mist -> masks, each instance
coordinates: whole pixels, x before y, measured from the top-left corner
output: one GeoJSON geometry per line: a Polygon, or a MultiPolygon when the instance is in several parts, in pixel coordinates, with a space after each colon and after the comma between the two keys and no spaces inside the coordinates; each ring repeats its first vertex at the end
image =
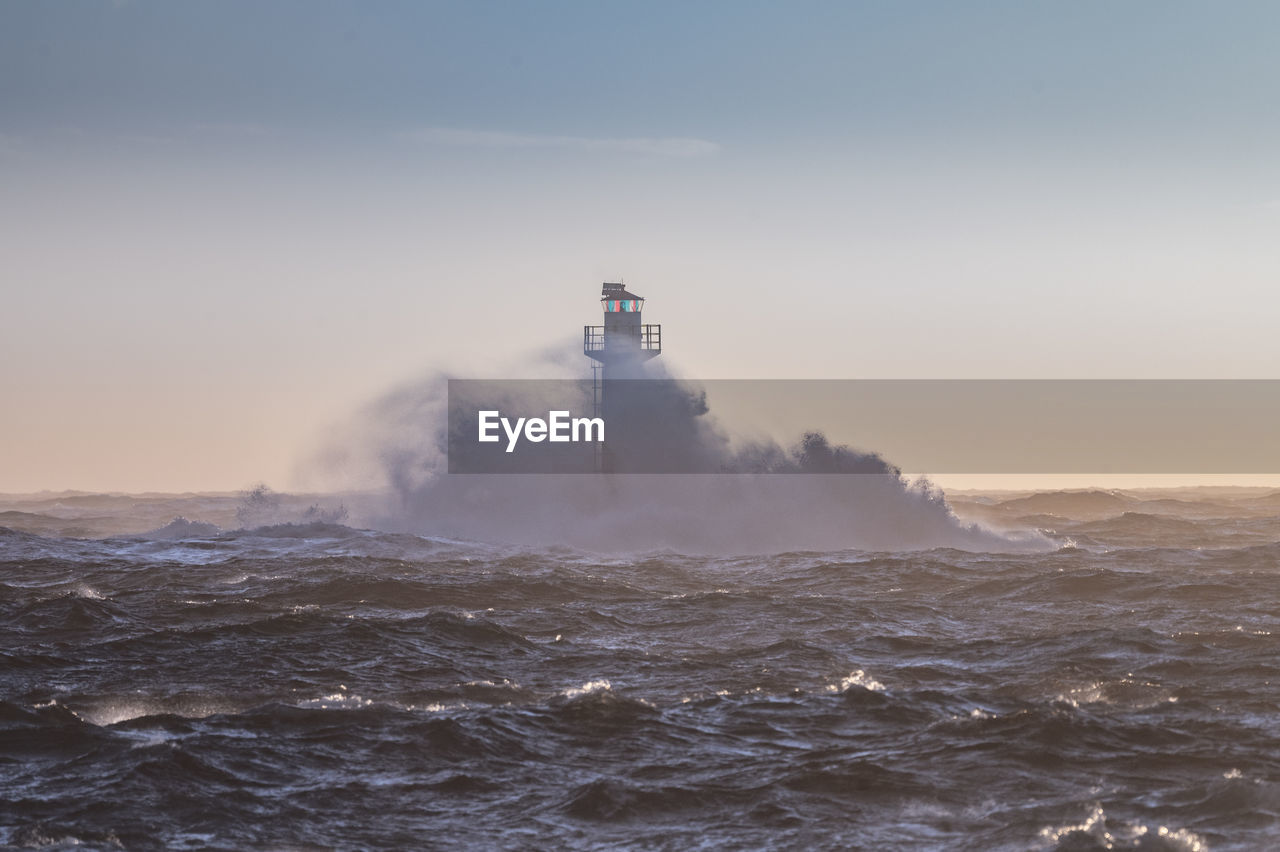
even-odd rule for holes
{"type": "MultiPolygon", "coordinates": [[[[831,442],[820,429],[808,430],[789,443],[744,436],[715,416],[698,384],[678,379],[658,362],[635,363],[614,374],[626,379],[667,379],[659,382],[616,382],[610,390],[618,420],[610,423],[611,445],[620,446],[613,474],[592,474],[590,451],[573,446],[578,456],[558,459],[555,473],[449,473],[449,430],[474,429],[474,423],[451,422],[447,373],[436,373],[391,389],[360,410],[305,466],[307,479],[337,490],[366,489],[382,495],[367,505],[362,520],[382,530],[533,546],[569,546],[607,552],[664,550],[734,554],[833,549],[908,550],[948,547],[982,551],[1048,549],[1040,538],[1011,538],[956,519],[941,491],[924,479],[908,480],[894,464],[875,453],[831,442]],[[657,469],[681,471],[676,473],[639,473],[657,469]]],[[[536,398],[542,383],[517,381],[490,387],[483,406],[503,410],[546,410],[566,401],[536,398]]],[[[563,377],[570,362],[558,349],[526,362],[525,375],[563,377]]],[[[564,445],[541,444],[528,458],[536,461],[541,454],[565,453],[564,445]]],[[[576,385],[589,394],[589,380],[576,385]]],[[[590,398],[577,400],[582,411],[590,398]]]]}

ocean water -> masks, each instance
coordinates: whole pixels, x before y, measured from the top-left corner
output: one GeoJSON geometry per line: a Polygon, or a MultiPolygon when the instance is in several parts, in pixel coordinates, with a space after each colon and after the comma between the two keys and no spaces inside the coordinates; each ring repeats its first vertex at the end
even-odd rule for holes
{"type": "Polygon", "coordinates": [[[177,523],[161,534],[79,538],[0,528],[0,842],[4,847],[166,849],[695,849],[1254,850],[1280,845],[1280,514],[1266,499],[1174,499],[1102,494],[954,500],[957,511],[995,526],[1042,528],[1051,545],[1037,553],[831,551],[712,557],[660,551],[608,556],[573,549],[499,546],[312,522],[234,531],[177,523]]]}

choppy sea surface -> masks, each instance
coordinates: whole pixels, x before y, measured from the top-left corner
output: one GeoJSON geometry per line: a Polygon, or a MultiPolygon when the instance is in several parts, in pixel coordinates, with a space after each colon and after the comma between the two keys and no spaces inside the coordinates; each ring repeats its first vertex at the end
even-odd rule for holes
{"type": "Polygon", "coordinates": [[[958,506],[980,520],[1042,528],[1053,544],[1041,554],[834,551],[711,557],[659,551],[625,556],[480,544],[311,522],[232,531],[178,523],[162,535],[77,538],[0,528],[0,843],[6,847],[165,849],[454,848],[1147,850],[1270,849],[1280,842],[1280,512],[1264,500],[1151,500],[1101,493],[1043,505],[983,497],[958,506]]]}

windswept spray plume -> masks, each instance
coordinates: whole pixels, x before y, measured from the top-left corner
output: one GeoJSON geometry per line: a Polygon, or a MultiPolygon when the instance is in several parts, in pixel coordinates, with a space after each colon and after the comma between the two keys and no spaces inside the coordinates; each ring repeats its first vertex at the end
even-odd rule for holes
{"type": "Polygon", "coordinates": [[[286,503],[283,495],[274,491],[264,483],[259,483],[240,493],[239,505],[235,508],[235,519],[240,529],[251,529],[284,524],[290,525],[305,524],[342,524],[348,519],[349,513],[344,503],[333,506],[323,506],[318,503],[312,503],[304,509],[286,503]]]}
{"type": "MultiPolygon", "coordinates": [[[[749,553],[850,548],[892,550],[950,547],[975,550],[1045,549],[1044,541],[1015,541],[956,519],[940,491],[924,480],[908,481],[895,466],[875,454],[831,443],[821,431],[808,431],[789,446],[769,440],[740,440],[711,412],[705,393],[692,383],[678,381],[652,363],[634,364],[614,375],[667,381],[617,382],[613,404],[628,438],[613,475],[580,475],[589,466],[563,473],[448,473],[449,429],[475,429],[475,422],[450,423],[447,376],[438,374],[394,389],[368,406],[341,437],[316,458],[314,469],[346,482],[385,489],[389,499],[366,520],[388,530],[530,545],[565,545],[605,551],[672,549],[684,552],[749,553]],[[657,464],[679,473],[645,474],[657,464]]],[[[482,403],[497,410],[547,411],[565,400],[538,399],[539,382],[514,382],[482,403]]],[[[590,410],[590,382],[582,382],[576,411],[590,410]]],[[[584,453],[576,464],[591,464],[584,453]]]]}

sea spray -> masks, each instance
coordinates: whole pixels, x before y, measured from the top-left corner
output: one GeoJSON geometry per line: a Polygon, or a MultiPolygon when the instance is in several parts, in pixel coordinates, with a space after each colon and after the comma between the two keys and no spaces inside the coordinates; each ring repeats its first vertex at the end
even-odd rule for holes
{"type": "MultiPolygon", "coordinates": [[[[447,376],[437,374],[394,388],[364,408],[312,461],[310,472],[330,475],[329,480],[384,488],[389,498],[364,519],[382,529],[511,543],[582,546],[598,550],[650,550],[666,548],[705,553],[737,553],[848,547],[894,550],[949,546],[975,550],[1045,548],[1046,542],[1033,534],[1014,539],[957,520],[941,494],[924,480],[908,481],[894,465],[877,455],[832,443],[818,430],[809,431],[789,447],[767,439],[740,439],[715,417],[697,384],[674,380],[665,369],[653,363],[633,365],[626,376],[655,380],[631,384],[635,398],[624,396],[615,403],[633,439],[627,445],[634,467],[660,462],[697,473],[623,476],[450,474],[450,429],[463,429],[473,445],[477,434],[474,410],[461,425],[451,422],[447,376]]],[[[484,411],[549,410],[559,401],[539,398],[540,382],[512,381],[484,399],[484,411]]]]}

